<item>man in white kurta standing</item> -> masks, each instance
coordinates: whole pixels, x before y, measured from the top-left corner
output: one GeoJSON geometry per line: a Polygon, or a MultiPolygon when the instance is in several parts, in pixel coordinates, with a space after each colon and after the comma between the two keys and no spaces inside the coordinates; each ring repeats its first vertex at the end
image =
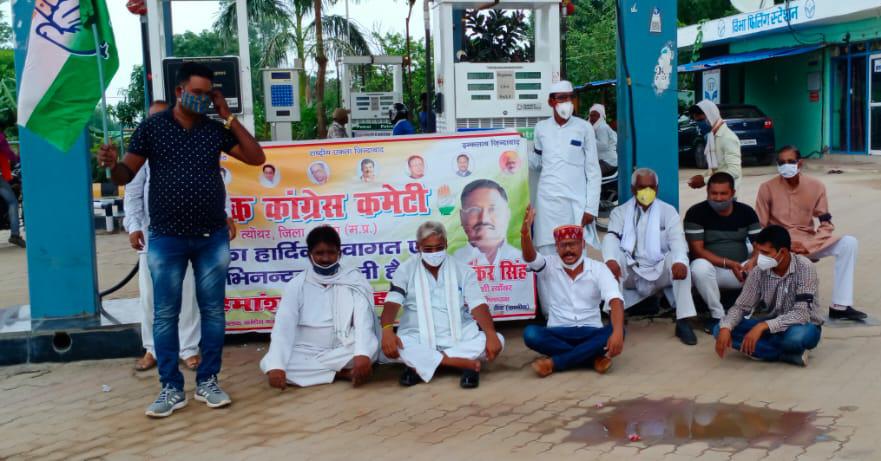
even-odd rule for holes
{"type": "Polygon", "coordinates": [[[495,330],[488,306],[479,286],[473,268],[448,257],[446,231],[441,223],[430,221],[421,224],[417,231],[418,254],[404,262],[394,273],[381,318],[382,330],[382,350],[389,359],[402,361],[407,367],[400,379],[400,385],[407,386],[430,381],[439,367],[444,366],[461,370],[461,388],[477,388],[482,359],[493,361],[503,348],[504,339],[495,330]],[[398,311],[404,307],[397,334],[393,330],[398,311]]]}
{"type": "Polygon", "coordinates": [[[622,284],[625,310],[663,290],[668,300],[676,309],[676,335],[685,345],[696,345],[697,339],[687,320],[697,315],[691,293],[688,250],[684,232],[678,213],[674,207],[656,198],[658,187],[658,176],[652,169],[640,168],[634,171],[631,181],[633,198],[613,210],[610,216],[609,231],[603,241],[603,258],[607,266],[622,284]]]}
{"type": "MultiPolygon", "coordinates": [[[[555,255],[556,251],[553,230],[560,225],[579,223],[586,228],[585,238],[592,247],[599,248],[594,220],[598,213],[602,177],[597,155],[596,139],[593,127],[586,121],[573,115],[573,87],[569,81],[561,81],[551,86],[548,102],[553,109],[553,116],[536,124],[534,131],[534,152],[530,154],[530,167],[539,173],[538,183],[534,206],[536,213],[534,236],[536,248],[542,255],[555,255]]],[[[540,283],[538,289],[543,306],[549,297],[540,283]]]]}
{"type": "Polygon", "coordinates": [[[267,375],[270,386],[283,390],[289,383],[302,387],[331,383],[337,378],[349,380],[357,387],[368,379],[379,350],[379,342],[376,331],[376,316],[373,310],[373,289],[357,267],[341,264],[341,238],[331,226],[318,226],[307,235],[307,245],[311,266],[287,283],[275,318],[269,351],[260,362],[261,371],[267,375]]]}

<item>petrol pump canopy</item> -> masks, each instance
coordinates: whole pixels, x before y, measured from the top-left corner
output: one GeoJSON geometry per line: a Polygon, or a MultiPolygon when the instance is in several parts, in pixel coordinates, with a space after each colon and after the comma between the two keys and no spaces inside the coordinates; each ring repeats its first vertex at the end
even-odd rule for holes
{"type": "Polygon", "coordinates": [[[817,44],[804,46],[779,48],[760,50],[749,52],[719,56],[680,65],[678,67],[678,72],[689,72],[702,71],[720,67],[725,65],[745,63],[763,60],[797,55],[811,52],[823,48],[825,44],[817,44]]]}

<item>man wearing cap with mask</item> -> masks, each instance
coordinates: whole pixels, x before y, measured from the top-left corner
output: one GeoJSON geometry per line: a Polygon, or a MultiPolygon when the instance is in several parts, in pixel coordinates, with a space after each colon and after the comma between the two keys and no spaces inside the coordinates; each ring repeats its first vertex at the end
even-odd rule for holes
{"type": "Polygon", "coordinates": [[[608,267],[623,286],[624,308],[628,309],[643,300],[663,290],[668,300],[676,309],[676,335],[684,344],[693,345],[697,343],[697,339],[687,320],[696,315],[691,290],[691,283],[686,240],[678,213],[674,207],[656,198],[658,187],[658,176],[652,169],[640,168],[634,171],[631,181],[633,198],[612,210],[610,217],[609,230],[603,241],[603,258],[608,267]]]}
{"type": "MultiPolygon", "coordinates": [[[[551,86],[548,102],[553,109],[553,116],[537,123],[534,130],[534,151],[530,155],[530,166],[539,176],[534,206],[536,213],[534,233],[535,244],[539,253],[546,255],[557,254],[552,230],[561,225],[576,223],[587,228],[586,239],[590,245],[599,248],[594,219],[598,213],[602,176],[597,155],[596,139],[593,127],[586,121],[573,115],[573,87],[569,81],[561,81],[551,86]]],[[[540,283],[538,288],[543,307],[549,295],[540,283]]]]}
{"type": "Polygon", "coordinates": [[[589,115],[589,120],[593,127],[595,132],[598,157],[603,177],[617,172],[618,159],[617,148],[617,134],[609,125],[606,121],[605,108],[602,104],[595,104],[590,108],[589,115]]]}
{"type": "Polygon", "coordinates": [[[526,346],[546,356],[535,360],[532,366],[537,375],[545,377],[555,372],[581,367],[590,367],[602,374],[610,368],[612,358],[622,353],[624,339],[624,316],[623,301],[617,281],[604,264],[584,257],[585,245],[582,226],[576,225],[563,225],[554,230],[557,254],[545,256],[537,253],[532,241],[531,230],[536,211],[529,206],[521,229],[521,241],[524,259],[532,271],[536,272],[541,283],[548,284],[552,289],[548,307],[549,317],[547,326],[528,325],[524,331],[524,341],[526,346]],[[611,325],[603,326],[600,308],[601,301],[611,308],[611,325]]]}
{"type": "Polygon", "coordinates": [[[399,381],[403,387],[431,381],[438,367],[444,366],[461,371],[460,387],[465,388],[478,388],[482,360],[494,360],[503,348],[504,338],[496,333],[490,311],[472,268],[448,257],[446,230],[440,222],[428,221],[419,226],[416,237],[419,252],[399,266],[392,279],[381,317],[382,331],[382,350],[390,360],[403,362],[407,367],[399,381]],[[403,307],[397,334],[393,330],[398,311],[403,307]]]}
{"type": "Polygon", "coordinates": [[[704,187],[709,176],[717,172],[724,172],[730,174],[735,179],[735,189],[739,189],[739,184],[742,174],[740,141],[735,133],[730,129],[722,118],[719,110],[714,102],[707,100],[702,100],[697,105],[690,107],[689,113],[693,120],[697,123],[700,134],[706,138],[704,154],[707,162],[708,170],[705,174],[692,177],[688,183],[691,188],[698,189],[704,187]]]}
{"type": "Polygon", "coordinates": [[[734,305],[713,332],[717,339],[715,349],[721,359],[731,347],[751,357],[767,361],[780,361],[804,367],[807,363],[807,351],[816,347],[820,340],[823,314],[818,301],[818,279],[815,267],[810,260],[792,252],[790,235],[782,226],[772,225],[762,230],[756,237],[755,245],[759,252],[755,269],[749,273],[741,294],[734,305]]]}
{"type": "Polygon", "coordinates": [[[854,272],[858,250],[858,241],[850,235],[833,236],[835,228],[829,208],[825,185],[820,181],[801,172],[803,164],[799,150],[794,146],[785,146],[778,151],[777,160],[779,176],[762,184],[757,195],[756,210],[762,226],[779,225],[788,230],[792,240],[792,251],[813,260],[835,256],[834,283],[829,314],[830,319],[861,321],[867,317],[865,313],[853,308],[854,272]]]}

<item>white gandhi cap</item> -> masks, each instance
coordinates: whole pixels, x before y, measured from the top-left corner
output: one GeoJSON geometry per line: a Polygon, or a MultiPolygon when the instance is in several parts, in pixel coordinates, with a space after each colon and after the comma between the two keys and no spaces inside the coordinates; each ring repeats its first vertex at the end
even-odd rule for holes
{"type": "Polygon", "coordinates": [[[573,86],[570,82],[566,80],[562,80],[552,85],[549,91],[549,94],[564,93],[570,93],[574,92],[573,86]]]}

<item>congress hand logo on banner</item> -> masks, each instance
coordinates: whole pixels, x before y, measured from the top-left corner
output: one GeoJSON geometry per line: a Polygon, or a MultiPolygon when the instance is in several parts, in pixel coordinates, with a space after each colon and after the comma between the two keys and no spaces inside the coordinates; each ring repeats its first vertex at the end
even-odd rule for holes
{"type": "MultiPolygon", "coordinates": [[[[80,8],[78,0],[38,0],[35,7],[34,21],[39,21],[34,30],[38,36],[72,54],[80,56],[95,56],[96,51],[89,42],[86,49],[76,49],[71,46],[77,34],[81,32],[82,28],[80,13],[80,8]]],[[[105,41],[99,47],[102,58],[107,59],[109,55],[109,46],[105,41]]]]}

